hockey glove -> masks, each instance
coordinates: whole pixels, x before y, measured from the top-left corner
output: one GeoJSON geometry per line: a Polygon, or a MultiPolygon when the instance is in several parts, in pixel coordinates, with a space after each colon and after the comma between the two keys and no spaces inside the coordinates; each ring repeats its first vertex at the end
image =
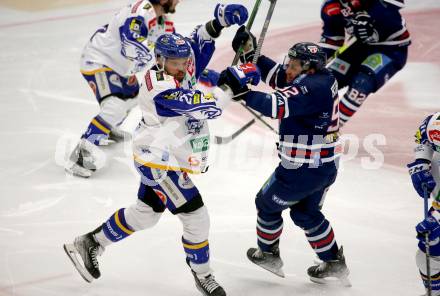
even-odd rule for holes
{"type": "Polygon", "coordinates": [[[243,46],[242,50],[242,54],[240,56],[240,61],[243,63],[251,62],[253,59],[257,46],[257,42],[255,37],[251,32],[247,30],[245,26],[241,26],[237,31],[236,34],[233,39],[232,44],[233,49],[236,53],[240,48],[242,46],[243,46]]]}
{"type": "Polygon", "coordinates": [[[214,70],[209,69],[205,69],[201,74],[199,78],[199,83],[200,83],[208,87],[211,87],[216,86],[219,79],[220,74],[214,70]]]}
{"type": "MultiPolygon", "coordinates": [[[[420,240],[424,241],[425,239],[425,234],[428,234],[428,238],[431,242],[432,241],[440,237],[440,226],[439,222],[435,216],[431,215],[430,215],[416,226],[417,238],[420,240]]],[[[439,212],[434,211],[433,213],[434,215],[439,212]]]]}
{"type": "Polygon", "coordinates": [[[350,22],[351,24],[348,31],[354,35],[360,41],[364,43],[373,43],[379,41],[379,35],[373,24],[373,20],[369,14],[363,11],[362,12],[358,12],[350,22]]]}
{"type": "Polygon", "coordinates": [[[232,4],[226,5],[218,3],[215,8],[214,15],[215,19],[219,22],[221,26],[225,27],[229,27],[231,25],[236,24],[241,25],[245,23],[248,18],[248,12],[245,6],[238,4],[232,4]]]}
{"type": "Polygon", "coordinates": [[[407,164],[413,185],[418,194],[423,198],[424,196],[423,186],[426,186],[427,191],[429,195],[434,189],[436,185],[436,183],[431,173],[431,166],[429,160],[418,159],[413,162],[409,164],[407,164]]]}
{"type": "Polygon", "coordinates": [[[219,86],[223,85],[227,85],[232,91],[234,95],[234,100],[240,100],[244,94],[246,94],[249,90],[247,84],[257,85],[261,79],[261,75],[259,70],[254,64],[249,63],[241,65],[230,67],[221,72],[218,84],[219,86]]]}

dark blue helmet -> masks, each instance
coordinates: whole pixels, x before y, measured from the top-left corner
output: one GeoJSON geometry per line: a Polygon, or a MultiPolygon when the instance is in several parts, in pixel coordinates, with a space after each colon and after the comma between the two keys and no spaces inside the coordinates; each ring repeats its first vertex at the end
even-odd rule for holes
{"type": "Polygon", "coordinates": [[[301,61],[302,68],[306,71],[311,68],[315,68],[316,70],[320,70],[324,68],[326,64],[327,58],[326,53],[316,44],[309,42],[302,42],[296,44],[289,49],[288,54],[289,58],[293,59],[297,59],[301,61]]]}
{"type": "Polygon", "coordinates": [[[157,40],[155,44],[155,55],[166,58],[186,58],[190,57],[191,53],[191,47],[187,40],[180,34],[174,33],[168,34],[168,33],[160,36],[157,40]]]}
{"type": "Polygon", "coordinates": [[[155,4],[159,4],[160,2],[160,0],[149,0],[150,3],[155,4]]]}

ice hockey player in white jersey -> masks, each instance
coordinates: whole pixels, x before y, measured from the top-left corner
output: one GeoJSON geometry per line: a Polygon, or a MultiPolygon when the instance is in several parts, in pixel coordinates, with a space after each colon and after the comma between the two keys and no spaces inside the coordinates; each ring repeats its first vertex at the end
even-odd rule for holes
{"type": "Polygon", "coordinates": [[[130,109],[136,105],[136,98],[139,91],[139,84],[134,74],[155,64],[152,46],[159,35],[167,32],[174,33],[174,24],[167,18],[167,13],[174,13],[179,0],[138,0],[124,7],[114,16],[110,23],[105,25],[97,30],[83,49],[80,61],[80,70],[93,92],[100,106],[100,112],[90,122],[80,141],[72,153],[69,160],[66,164],[66,171],[76,176],[89,177],[97,168],[96,157],[101,153],[98,147],[129,138],[129,134],[123,132],[117,127],[122,123],[130,109]]]}
{"type": "Polygon", "coordinates": [[[64,249],[83,278],[89,282],[100,277],[100,273],[97,256],[103,252],[104,248],[127,237],[137,231],[153,227],[159,220],[166,208],[181,220],[183,227],[182,243],[186,256],[186,261],[191,269],[197,287],[203,295],[221,296],[226,294],[224,290],[217,282],[210,267],[209,236],[209,217],[200,193],[189,177],[189,173],[199,173],[205,171],[209,147],[209,134],[207,120],[216,118],[221,115],[223,107],[244,88],[247,83],[258,84],[260,76],[256,67],[250,64],[227,68],[222,74],[226,79],[209,94],[205,94],[193,88],[199,76],[206,66],[214,50],[213,44],[200,37],[209,34],[209,28],[199,25],[188,40],[177,33],[163,35],[158,38],[155,47],[157,65],[142,75],[139,102],[143,117],[134,139],[134,161],[141,178],[137,202],[130,207],[117,210],[114,214],[95,230],[76,238],[73,244],[64,244],[64,249]]]}
{"type": "Polygon", "coordinates": [[[440,111],[427,117],[423,122],[416,133],[415,161],[407,165],[409,170],[414,187],[418,194],[422,197],[426,194],[433,198],[432,206],[429,211],[428,217],[421,222],[416,226],[417,236],[419,240],[416,261],[423,282],[426,289],[428,285],[426,258],[426,254],[425,235],[428,234],[429,241],[430,271],[432,287],[432,296],[440,296],[440,182],[439,178],[440,162],[440,111]]]}

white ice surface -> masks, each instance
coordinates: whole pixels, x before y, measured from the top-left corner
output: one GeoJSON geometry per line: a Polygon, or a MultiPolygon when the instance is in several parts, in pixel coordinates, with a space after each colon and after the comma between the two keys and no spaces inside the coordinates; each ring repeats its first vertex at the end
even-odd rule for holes
{"type": "MultiPolygon", "coordinates": [[[[78,62],[82,47],[93,32],[112,16],[111,10],[127,2],[120,1],[39,12],[24,12],[0,8],[0,236],[0,296],[97,295],[155,295],[198,295],[186,263],[180,241],[181,226],[177,218],[166,212],[157,227],[140,233],[108,248],[100,260],[103,277],[92,284],[85,283],[76,272],[62,250],[63,243],[72,241],[75,236],[94,229],[120,207],[127,207],[136,200],[138,177],[132,166],[129,146],[119,145],[105,149],[109,160],[108,165],[89,180],[67,176],[59,165],[65,156],[65,147],[73,144],[99,109],[78,70],[78,62]]],[[[328,287],[310,283],[305,270],[313,263],[314,255],[302,232],[294,226],[286,212],[284,231],[281,242],[281,250],[285,265],[286,279],[277,278],[249,263],[245,255],[247,248],[256,245],[254,196],[278,162],[274,149],[274,137],[261,128],[252,128],[228,146],[213,147],[211,167],[208,174],[193,177],[210,211],[212,225],[210,239],[212,266],[219,281],[230,295],[250,296],[325,295],[329,296],[352,295],[417,295],[423,293],[414,259],[416,244],[414,225],[423,217],[423,204],[414,191],[405,170],[386,166],[373,170],[363,169],[358,159],[344,163],[336,182],[327,195],[324,211],[333,226],[338,243],[343,245],[351,274],[352,288],[328,287]]],[[[320,0],[279,0],[271,28],[278,28],[318,22],[320,0]]],[[[175,19],[179,32],[189,33],[194,26],[211,18],[215,0],[184,0],[179,7],[175,19]]],[[[408,2],[409,9],[423,9],[440,6],[439,1],[413,0],[408,2]]],[[[398,78],[409,83],[425,68],[419,65],[411,65],[411,72],[398,78]]],[[[439,101],[428,91],[423,101],[431,107],[439,101]]],[[[219,47],[228,42],[233,34],[231,29],[219,41],[219,47]]],[[[261,28],[264,13],[260,13],[254,27],[261,28]]],[[[433,93],[435,83],[426,81],[433,93]]],[[[241,1],[250,8],[253,1],[241,1]]],[[[262,12],[268,7],[264,2],[262,12]]],[[[223,125],[232,125],[225,120],[223,125]]]]}

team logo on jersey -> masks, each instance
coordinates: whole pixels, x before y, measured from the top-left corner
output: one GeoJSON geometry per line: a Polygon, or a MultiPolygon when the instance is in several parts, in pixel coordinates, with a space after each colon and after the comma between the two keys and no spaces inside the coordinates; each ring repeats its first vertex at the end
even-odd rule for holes
{"type": "Polygon", "coordinates": [[[203,121],[198,120],[194,119],[188,119],[186,122],[186,126],[189,134],[194,134],[192,135],[199,134],[204,125],[203,121]]]}
{"type": "Polygon", "coordinates": [[[205,137],[196,138],[191,140],[190,141],[191,146],[194,153],[198,153],[206,151],[209,149],[209,137],[205,136],[205,137]]]}
{"type": "Polygon", "coordinates": [[[155,189],[153,189],[157,196],[160,198],[164,205],[166,205],[167,201],[167,197],[166,196],[162,191],[155,189]]]}
{"type": "Polygon", "coordinates": [[[191,180],[186,172],[182,172],[184,173],[181,173],[178,179],[178,183],[181,188],[186,189],[190,189],[194,187],[194,183],[191,180]]]}
{"type": "Polygon", "coordinates": [[[144,35],[143,37],[142,30],[143,23],[141,20],[137,19],[133,19],[130,24],[130,31],[134,39],[135,39],[139,42],[143,42],[146,39],[144,35]]]}

